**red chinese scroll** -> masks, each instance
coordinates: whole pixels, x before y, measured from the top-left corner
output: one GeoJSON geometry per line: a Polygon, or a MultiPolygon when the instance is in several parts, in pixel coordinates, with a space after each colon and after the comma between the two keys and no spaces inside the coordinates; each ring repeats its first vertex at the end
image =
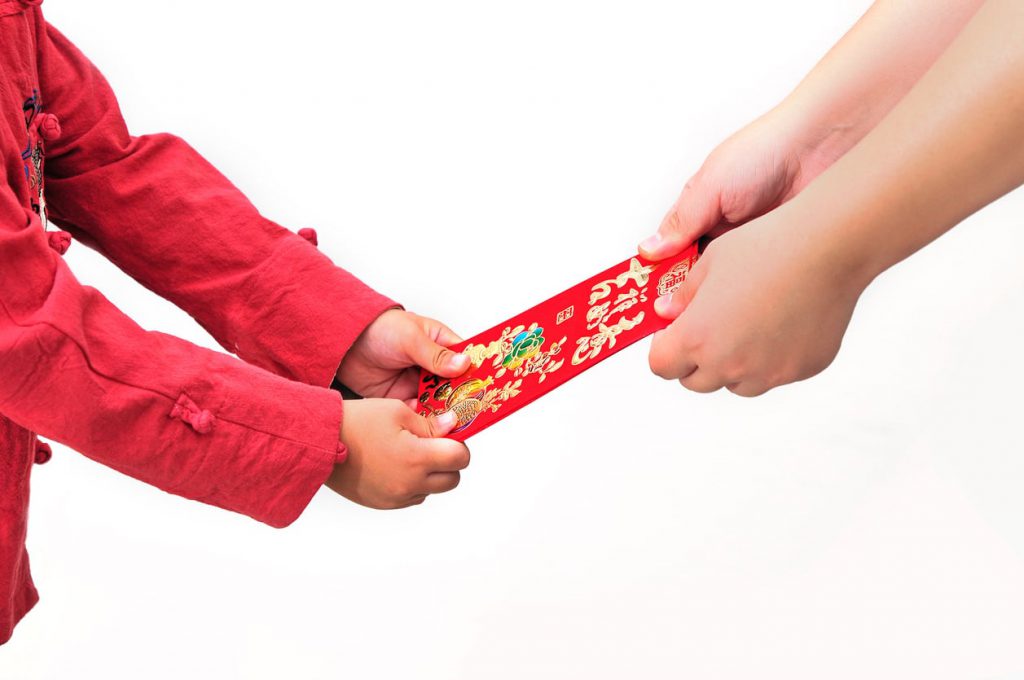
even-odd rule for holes
{"type": "Polygon", "coordinates": [[[676,291],[698,257],[697,245],[693,244],[678,256],[656,263],[636,255],[582,282],[562,293],[454,347],[471,358],[471,367],[459,378],[447,379],[425,372],[421,373],[417,412],[425,416],[454,411],[458,417],[458,426],[448,437],[462,441],[502,419],[627,346],[668,325],[667,321],[655,315],[653,307],[655,298],[676,291]]]}

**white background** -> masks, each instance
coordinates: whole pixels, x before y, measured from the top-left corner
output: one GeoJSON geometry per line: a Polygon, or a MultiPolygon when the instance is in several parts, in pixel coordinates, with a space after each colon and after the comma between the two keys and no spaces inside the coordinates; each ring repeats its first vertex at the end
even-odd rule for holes
{"type": "MultiPolygon", "coordinates": [[[[29,546],[42,600],[0,652],[0,676],[6,680],[121,678],[815,678],[1021,678],[1024,665],[1024,453],[1019,385],[1024,377],[1023,195],[1018,192],[982,212],[918,256],[880,278],[861,301],[838,361],[822,377],[753,399],[690,394],[649,374],[642,342],[471,441],[475,459],[458,490],[409,511],[379,514],[323,491],[295,525],[283,531],[154,490],[58,446],[51,464],[35,468],[29,546]]],[[[687,177],[717,142],[779,100],[863,11],[869,1],[569,2],[338,2],[47,0],[46,15],[99,64],[118,92],[133,133],[171,130],[186,138],[237,183],[268,216],[294,229],[315,226],[324,251],[386,293],[471,335],[623,258],[653,229],[687,177]]],[[[187,316],[145,291],[79,243],[66,256],[75,271],[145,326],[215,346],[187,316]]]]}

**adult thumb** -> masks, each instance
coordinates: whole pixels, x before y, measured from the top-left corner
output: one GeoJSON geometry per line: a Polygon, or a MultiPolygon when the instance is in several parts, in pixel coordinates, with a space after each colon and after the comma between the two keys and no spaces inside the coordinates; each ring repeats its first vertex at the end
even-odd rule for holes
{"type": "Polygon", "coordinates": [[[707,264],[702,260],[697,263],[677,290],[670,294],[662,296],[655,300],[654,309],[657,315],[667,320],[673,321],[684,312],[696,295],[704,278],[707,264]]]}
{"type": "Polygon", "coordinates": [[[722,219],[719,192],[698,174],[685,185],[676,202],[664,217],[656,233],[643,241],[639,246],[639,253],[650,260],[659,260],[674,256],[716,226],[722,219]]]}

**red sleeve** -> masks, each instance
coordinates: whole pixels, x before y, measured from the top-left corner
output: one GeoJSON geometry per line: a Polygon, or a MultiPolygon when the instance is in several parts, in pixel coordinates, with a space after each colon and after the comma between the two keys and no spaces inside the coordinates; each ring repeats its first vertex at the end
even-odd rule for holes
{"type": "Polygon", "coordinates": [[[161,333],[144,331],[93,289],[79,284],[60,256],[49,247],[37,214],[20,204],[10,188],[0,190],[0,388],[0,411],[22,426],[63,443],[104,464],[170,492],[246,514],[275,526],[284,526],[297,517],[330,473],[338,455],[342,402],[338,392],[285,379],[234,358],[161,333]]]}
{"type": "Polygon", "coordinates": [[[188,312],[227,350],[249,362],[291,379],[323,386],[329,385],[345,353],[365,327],[394,303],[337,266],[303,238],[262,217],[241,192],[185,142],[169,134],[130,136],[112,91],[99,71],[60,33],[40,19],[38,41],[40,86],[44,111],[57,115],[63,134],[46,146],[46,198],[51,219],[100,251],[135,279],[188,312]]]}

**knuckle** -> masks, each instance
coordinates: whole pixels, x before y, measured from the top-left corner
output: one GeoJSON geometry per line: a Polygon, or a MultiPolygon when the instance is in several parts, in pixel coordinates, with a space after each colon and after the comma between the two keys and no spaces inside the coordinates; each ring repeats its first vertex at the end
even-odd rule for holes
{"type": "Polygon", "coordinates": [[[469,465],[471,461],[471,454],[467,446],[461,445],[460,448],[455,457],[456,466],[459,470],[466,469],[469,465]]]}
{"type": "Polygon", "coordinates": [[[706,361],[713,358],[708,350],[713,344],[710,340],[703,321],[696,320],[688,318],[683,332],[679,334],[678,341],[679,347],[690,355],[695,357],[699,355],[706,361]]]}
{"type": "Polygon", "coordinates": [[[703,367],[692,376],[680,379],[679,381],[685,388],[698,393],[710,393],[716,391],[722,387],[723,382],[714,370],[706,367],[703,367]]]}
{"type": "Polygon", "coordinates": [[[747,367],[746,363],[742,358],[736,357],[731,357],[720,362],[719,372],[722,377],[727,383],[732,384],[742,383],[748,377],[750,372],[747,367]]]}
{"type": "Polygon", "coordinates": [[[366,504],[373,509],[382,510],[392,510],[401,507],[401,503],[395,498],[387,494],[384,495],[384,496],[366,504]]]}
{"type": "Polygon", "coordinates": [[[426,467],[429,465],[431,458],[429,451],[424,447],[415,447],[407,454],[408,465],[420,468],[426,467]]]}
{"type": "MultiPolygon", "coordinates": [[[[441,427],[438,421],[438,416],[432,416],[414,415],[419,421],[414,427],[413,432],[421,439],[436,439],[441,431],[441,427]]],[[[419,443],[426,446],[428,442],[421,442],[419,443]]]]}
{"type": "Polygon", "coordinates": [[[672,378],[671,372],[667,361],[662,352],[652,350],[649,355],[648,360],[650,370],[657,376],[663,379],[667,380],[672,378]]]}
{"type": "Polygon", "coordinates": [[[727,389],[735,395],[745,398],[751,398],[763,395],[768,390],[767,386],[759,384],[743,383],[736,385],[730,385],[727,389]]]}
{"type": "MultiPolygon", "coordinates": [[[[703,180],[703,176],[707,171],[707,164],[703,164],[701,168],[686,181],[683,188],[683,193],[687,193],[696,191],[703,180]]],[[[712,156],[709,156],[709,160],[713,157],[713,153],[712,156]]]]}
{"type": "Polygon", "coordinates": [[[398,480],[390,482],[386,487],[386,494],[391,502],[399,502],[409,496],[413,493],[412,485],[408,482],[404,480],[398,480]]]}
{"type": "Polygon", "coordinates": [[[681,231],[683,227],[680,212],[680,207],[677,202],[668,212],[664,220],[664,228],[670,233],[676,233],[681,231]]]}
{"type": "Polygon", "coordinates": [[[800,370],[798,366],[792,365],[784,366],[777,370],[767,373],[764,382],[770,388],[778,387],[784,385],[800,380],[800,370]]]}
{"type": "Polygon", "coordinates": [[[714,392],[721,388],[719,387],[721,386],[709,381],[695,381],[689,384],[683,383],[685,387],[696,393],[706,394],[714,392]]]}
{"type": "Polygon", "coordinates": [[[410,422],[408,416],[412,411],[399,400],[395,399],[379,399],[374,401],[382,402],[382,408],[385,409],[387,417],[402,422],[410,422]]]}
{"type": "Polygon", "coordinates": [[[436,370],[443,369],[447,355],[451,353],[451,351],[441,346],[437,346],[434,350],[432,361],[432,367],[436,370]]]}
{"type": "Polygon", "coordinates": [[[829,367],[834,361],[836,354],[834,353],[823,353],[811,359],[806,376],[800,376],[803,377],[810,377],[819,374],[829,367]]]}

